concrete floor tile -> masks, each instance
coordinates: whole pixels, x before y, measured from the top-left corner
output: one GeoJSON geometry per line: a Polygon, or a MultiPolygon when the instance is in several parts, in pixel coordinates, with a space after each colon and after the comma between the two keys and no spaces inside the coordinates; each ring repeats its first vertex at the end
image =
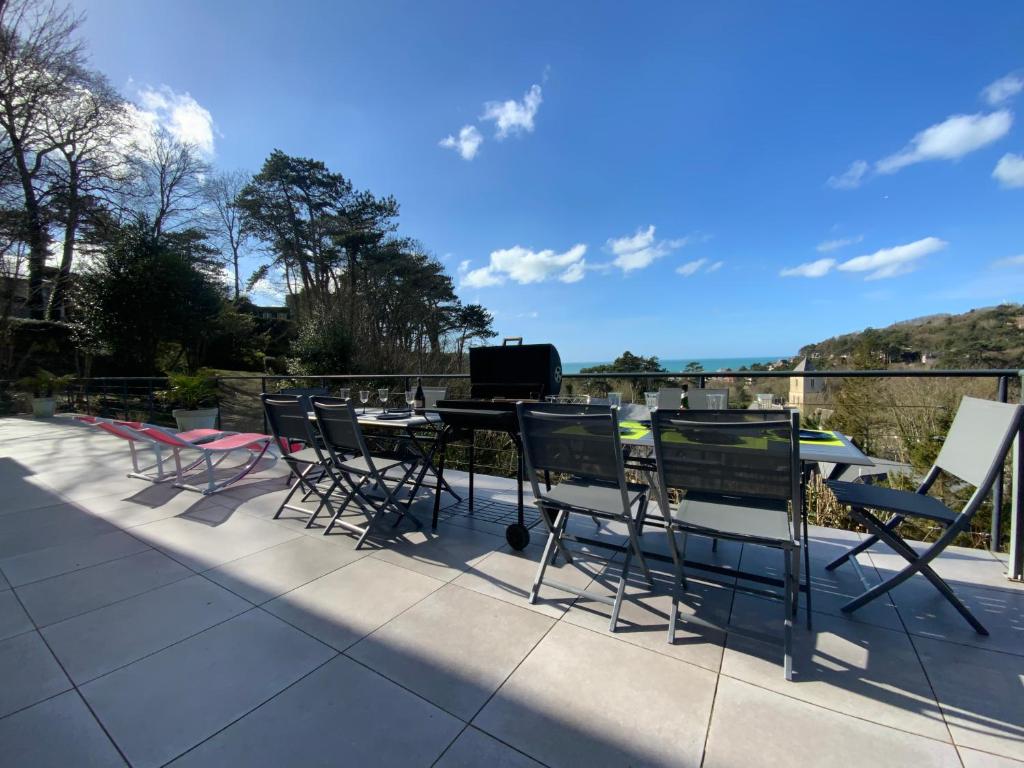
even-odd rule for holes
{"type": "Polygon", "coordinates": [[[266,610],[339,650],[343,650],[442,586],[442,582],[367,556],[265,604],[266,610]]]}
{"type": "Polygon", "coordinates": [[[255,609],[83,686],[81,692],[133,766],[157,766],[166,763],[243,716],[331,658],[334,651],[260,610],[255,609]]]}
{"type": "Polygon", "coordinates": [[[350,648],[346,654],[464,720],[470,720],[553,624],[552,619],[466,589],[449,585],[435,592],[350,648]]]}
{"type": "Polygon", "coordinates": [[[341,655],[173,763],[174,768],[236,766],[277,768],[286,764],[305,767],[349,765],[404,768],[405,766],[430,766],[463,726],[457,719],[341,655]]]}

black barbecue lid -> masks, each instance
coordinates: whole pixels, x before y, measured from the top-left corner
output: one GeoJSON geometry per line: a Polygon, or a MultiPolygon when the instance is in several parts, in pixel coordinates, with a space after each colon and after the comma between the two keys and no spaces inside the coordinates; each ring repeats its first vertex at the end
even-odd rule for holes
{"type": "Polygon", "coordinates": [[[560,393],[562,374],[561,360],[557,350],[552,344],[508,344],[497,346],[470,347],[470,372],[471,386],[477,397],[526,397],[539,398],[560,393]]]}

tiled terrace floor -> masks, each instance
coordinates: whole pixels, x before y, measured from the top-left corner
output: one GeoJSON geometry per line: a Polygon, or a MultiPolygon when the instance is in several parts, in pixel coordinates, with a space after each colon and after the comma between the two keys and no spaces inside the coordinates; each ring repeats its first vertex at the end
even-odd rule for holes
{"type": "MultiPolygon", "coordinates": [[[[0,764],[5,766],[164,765],[620,766],[931,765],[974,768],[1024,765],[1024,588],[1005,581],[1000,560],[982,551],[958,550],[945,555],[937,566],[989,627],[991,638],[978,637],[920,576],[849,620],[837,608],[863,585],[850,565],[826,575],[821,565],[857,536],[834,530],[814,530],[814,633],[799,625],[795,681],[783,681],[780,646],[751,640],[738,633],[745,627],[780,633],[778,602],[694,581],[686,610],[727,629],[682,631],[675,646],[665,643],[667,597],[647,594],[623,607],[624,626],[614,635],[607,632],[606,607],[549,591],[535,607],[524,599],[540,549],[512,553],[497,528],[457,519],[442,525],[436,536],[401,528],[387,545],[355,551],[352,537],[307,531],[297,518],[270,520],[284,490],[280,465],[213,499],[124,477],[128,453],[118,440],[69,423],[0,419],[0,764]]],[[[725,565],[775,569],[768,552],[697,540],[690,548],[725,565]]],[[[871,582],[899,564],[880,551],[861,556],[860,571],[871,582]]],[[[479,477],[480,495],[512,499],[509,481],[479,477]]],[[[607,587],[596,559],[586,575],[570,570],[560,578],[607,587]]],[[[654,548],[663,534],[652,530],[644,538],[654,548]]]]}

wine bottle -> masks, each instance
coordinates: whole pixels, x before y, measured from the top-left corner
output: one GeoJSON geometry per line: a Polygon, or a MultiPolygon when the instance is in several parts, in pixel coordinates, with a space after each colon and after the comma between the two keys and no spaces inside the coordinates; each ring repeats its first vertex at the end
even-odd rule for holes
{"type": "Polygon", "coordinates": [[[417,385],[414,398],[414,409],[421,410],[425,408],[425,397],[420,378],[417,378],[417,385]]]}

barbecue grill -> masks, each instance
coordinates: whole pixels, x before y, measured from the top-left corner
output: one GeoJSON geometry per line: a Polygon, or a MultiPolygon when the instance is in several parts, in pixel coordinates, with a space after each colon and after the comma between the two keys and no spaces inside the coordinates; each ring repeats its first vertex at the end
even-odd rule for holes
{"type": "MultiPolygon", "coordinates": [[[[505,432],[513,440],[517,459],[517,522],[507,527],[506,537],[512,547],[518,550],[524,549],[529,542],[529,531],[524,522],[523,499],[523,483],[524,467],[516,403],[520,401],[537,401],[560,392],[562,375],[560,356],[552,344],[522,344],[521,337],[506,338],[500,346],[470,348],[470,398],[466,400],[440,400],[429,412],[437,413],[443,423],[438,471],[443,473],[446,444],[455,440],[469,439],[469,484],[468,505],[472,513],[474,502],[474,476],[475,464],[473,437],[476,431],[505,432]]],[[[440,495],[435,493],[433,523],[436,528],[440,504],[440,495]]]]}

